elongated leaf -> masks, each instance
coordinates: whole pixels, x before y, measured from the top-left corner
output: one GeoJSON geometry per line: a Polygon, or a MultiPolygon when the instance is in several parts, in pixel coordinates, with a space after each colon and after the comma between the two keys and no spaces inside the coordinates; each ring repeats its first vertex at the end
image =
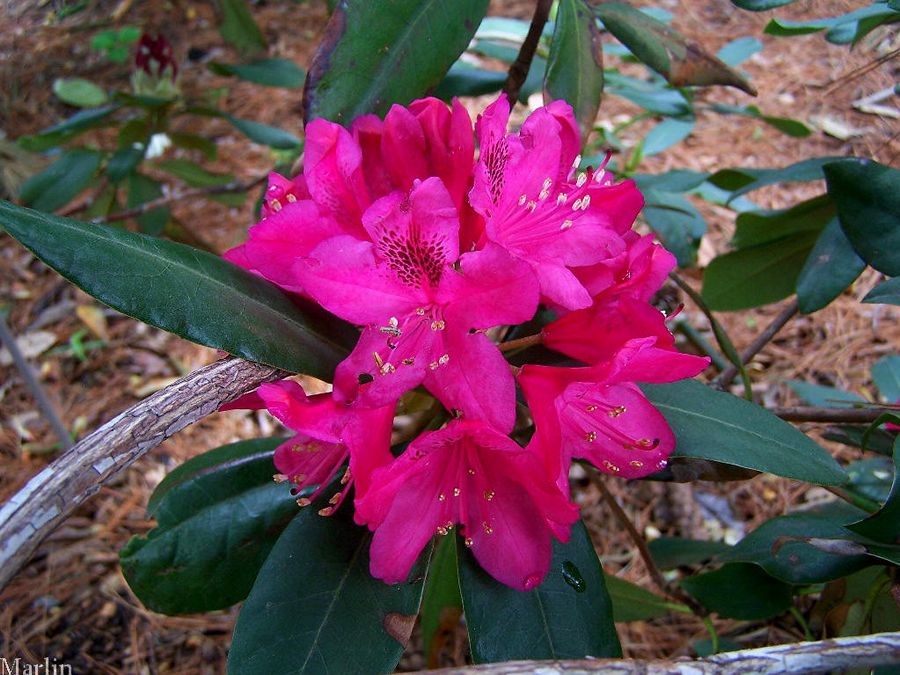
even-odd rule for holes
{"type": "Polygon", "coordinates": [[[60,123],[47,128],[33,135],[20,137],[17,142],[24,148],[31,151],[40,152],[62,144],[76,137],[87,130],[108,124],[110,115],[120,108],[118,104],[104,107],[82,110],[60,123]]]}
{"type": "Polygon", "coordinates": [[[800,161],[794,164],[781,168],[734,168],[724,169],[716,172],[708,179],[713,185],[732,192],[732,198],[775,183],[800,182],[819,180],[824,178],[822,167],[826,164],[842,158],[838,157],[820,157],[800,161]]]}
{"type": "MultiPolygon", "coordinates": [[[[133,208],[161,197],[163,192],[161,183],[142,174],[134,172],[127,176],[127,208],[133,208]]],[[[162,234],[171,216],[171,212],[169,208],[163,206],[143,213],[135,218],[143,233],[153,236],[158,236],[162,234]]]]}
{"type": "Polygon", "coordinates": [[[226,119],[240,132],[256,143],[269,146],[278,149],[293,149],[300,146],[301,142],[296,136],[282,129],[250,120],[238,118],[230,115],[225,115],[226,119]]]}
{"type": "Polygon", "coordinates": [[[736,231],[731,243],[738,249],[746,248],[779,240],[790,235],[812,232],[818,234],[834,218],[835,207],[827,195],[821,195],[785,209],[743,212],[737,216],[736,223],[736,231]]]}
{"type": "Polygon", "coordinates": [[[893,454],[894,472],[894,478],[889,495],[879,511],[858,522],[848,525],[848,529],[876,541],[895,545],[900,543],[900,438],[894,442],[893,454]]]}
{"type": "Polygon", "coordinates": [[[488,0],[395,0],[387,11],[384,5],[366,0],[345,0],[335,9],[309,70],[304,92],[304,121],[322,117],[346,125],[358,116],[368,113],[385,114],[393,103],[407,104],[436,86],[469,43],[487,9],[488,0]]]}
{"type": "Polygon", "coordinates": [[[825,29],[834,30],[847,26],[850,34],[845,34],[841,31],[829,40],[841,44],[853,41],[858,30],[858,22],[874,19],[893,19],[897,13],[884,3],[876,2],[870,5],[836,17],[831,17],[802,22],[796,22],[779,19],[772,19],[764,30],[765,34],[780,36],[790,36],[801,35],[818,32],[825,29]]]}
{"type": "Polygon", "coordinates": [[[677,567],[700,564],[708,561],[723,552],[730,550],[730,546],[722,542],[715,541],[686,539],[678,537],[660,537],[649,542],[648,547],[655,562],[660,569],[673,569],[677,567]]]}
{"type": "Polygon", "coordinates": [[[168,135],[172,142],[177,147],[192,150],[198,150],[208,160],[212,160],[216,158],[217,152],[216,144],[212,141],[204,137],[195,134],[179,132],[169,132],[168,135]]]}
{"type": "Polygon", "coordinates": [[[500,90],[504,85],[507,76],[505,72],[479,68],[458,60],[450,69],[433,92],[433,96],[449,102],[454,96],[479,96],[500,90]]]}
{"type": "Polygon", "coordinates": [[[641,386],[648,398],[666,418],[676,437],[675,455],[711,460],[823,485],[842,484],[847,475],[829,454],[800,431],[758,406],[729,394],[714,390],[694,380],[684,380],[677,383],[641,386]]]}
{"type": "Polygon", "coordinates": [[[650,82],[623,75],[613,70],[605,72],[605,88],[607,93],[611,93],[627,99],[651,112],[668,116],[684,116],[692,113],[692,107],[682,92],[665,85],[662,81],[650,82]]]}
{"type": "Polygon", "coordinates": [[[777,8],[794,2],[796,0],[731,0],[732,4],[742,9],[758,12],[777,8]]]}
{"type": "Polygon", "coordinates": [[[797,280],[796,289],[800,311],[806,315],[826,306],[850,286],[866,267],[866,263],[856,253],[843,231],[837,218],[832,218],[819,236],[803,267],[797,280]]]}
{"type": "Polygon", "coordinates": [[[852,447],[863,448],[882,455],[891,456],[894,438],[894,434],[882,429],[876,429],[867,434],[865,426],[857,425],[837,425],[828,427],[823,435],[825,439],[836,441],[852,447]]]}
{"type": "Polygon", "coordinates": [[[604,82],[601,38],[592,11],[583,0],[560,0],[544,83],[544,103],[560,99],[566,101],[572,106],[584,140],[591,131],[600,105],[604,82]]]}
{"type": "Polygon", "coordinates": [[[756,246],[741,249],[718,257],[709,263],[704,273],[702,296],[711,310],[730,311],[756,307],[778,301],[794,293],[800,272],[812,249],[817,237],[817,232],[805,232],[756,246]]]}
{"type": "Polygon", "coordinates": [[[145,537],[134,537],[120,553],[123,571],[133,591],[152,610],[168,614],[202,612],[222,609],[245,599],[259,570],[280,533],[297,513],[298,508],[288,486],[272,483],[274,449],[282,439],[259,439],[223,446],[191,459],[166,478],[155,491],[148,506],[148,514],[156,517],[158,526],[145,537]]]}
{"type": "Polygon", "coordinates": [[[187,246],[113,228],[43,214],[0,201],[0,222],[12,235],[55,270],[93,296],[125,314],[204,345],[267,364],[328,379],[355,339],[355,331],[322,313],[298,308],[274,286],[213,255],[187,246]]]}
{"type": "Polygon", "coordinates": [[[269,58],[256,60],[245,64],[232,64],[211,62],[208,67],[217,74],[229,76],[235,76],[243,80],[270,87],[293,88],[302,87],[306,73],[291,60],[280,58],[269,58]]]}
{"type": "Polygon", "coordinates": [[[144,157],[146,149],[143,143],[138,143],[123,147],[116,151],[110,159],[106,167],[106,172],[111,181],[116,182],[120,181],[132,172],[140,163],[144,157]]]}
{"type": "Polygon", "coordinates": [[[721,114],[734,114],[759,119],[788,136],[801,138],[811,135],[812,131],[808,126],[796,119],[767,115],[754,105],[741,106],[728,105],[714,102],[710,104],[710,108],[721,114]]]}
{"type": "Polygon", "coordinates": [[[701,237],[706,231],[706,223],[699,211],[681,194],[654,189],[645,191],[645,207],[642,213],[648,224],[659,237],[669,251],[675,254],[679,267],[691,267],[696,259],[696,253],[701,237]]]}
{"type": "Polygon", "coordinates": [[[763,43],[755,37],[745,36],[731,41],[722,47],[717,53],[717,57],[729,66],[734,67],[740,64],[763,49],[763,43]]]}
{"type": "Polygon", "coordinates": [[[890,276],[900,276],[900,171],[869,160],[846,159],[825,166],[824,170],[829,194],[835,202],[843,231],[859,255],[874,268],[890,276]]]}
{"type": "Polygon", "coordinates": [[[232,174],[222,174],[211,172],[193,162],[183,159],[170,159],[158,162],[159,169],[182,180],[193,187],[208,187],[225,185],[236,180],[232,174]]]}
{"type": "Polygon", "coordinates": [[[670,611],[669,603],[663,598],[635,584],[611,575],[604,575],[605,583],[612,605],[613,616],[615,622],[626,622],[646,620],[665,615],[670,611]]]}
{"type": "Polygon", "coordinates": [[[571,541],[567,544],[554,543],[550,572],[540,586],[530,592],[520,592],[501,584],[484,572],[468,549],[461,549],[458,560],[461,592],[473,658],[477,663],[518,659],[544,659],[621,656],[621,650],[613,622],[612,609],[599,561],[584,525],[580,521],[573,526],[571,541]]]}
{"type": "Polygon", "coordinates": [[[710,174],[682,169],[674,169],[661,174],[636,174],[631,177],[642,192],[649,189],[653,189],[666,192],[684,192],[698,188],[710,174]]]}
{"type": "Polygon", "coordinates": [[[786,380],[785,383],[808,405],[839,408],[852,408],[854,403],[865,403],[865,399],[854,393],[845,391],[837,388],[818,385],[797,380],[786,380]]]}
{"type": "Polygon", "coordinates": [[[462,601],[460,593],[457,563],[456,537],[448,536],[440,539],[436,547],[428,573],[421,607],[421,623],[426,661],[429,668],[438,668],[437,650],[446,639],[441,640],[441,634],[452,634],[458,625],[462,614],[462,601]]]}
{"type": "Polygon", "coordinates": [[[53,92],[59,99],[68,104],[84,108],[93,108],[105,104],[108,100],[106,92],[100,87],[92,82],[79,78],[64,78],[53,81],[53,92]]]}
{"type": "Polygon", "coordinates": [[[895,277],[884,282],[875,287],[863,298],[863,302],[867,303],[900,305],[900,277],[895,277]]]}
{"type": "Polygon", "coordinates": [[[217,0],[217,4],[221,13],[222,18],[219,30],[223,38],[242,53],[254,53],[266,48],[266,42],[264,36],[255,22],[245,0],[217,0]]]}
{"type": "Polygon", "coordinates": [[[593,8],[605,26],[615,37],[628,47],[637,58],[664,77],[674,86],[697,85],[702,86],[718,84],[736,87],[752,95],[756,95],[756,90],[745,77],[705,51],[698,45],[689,41],[673,28],[626,4],[618,2],[605,2],[593,8]]]}
{"type": "Polygon", "coordinates": [[[103,155],[93,150],[77,149],[66,152],[55,162],[42,172],[30,178],[22,185],[19,196],[23,203],[41,211],[51,212],[65,205],[87,187],[100,165],[103,155]]]}
{"type": "Polygon", "coordinates": [[[644,158],[664,151],[680,142],[690,135],[695,125],[695,119],[685,119],[667,118],[651,130],[644,139],[642,150],[644,158]]]}
{"type": "Polygon", "coordinates": [[[421,599],[429,551],[425,552],[413,569],[406,583],[390,586],[370,576],[368,552],[371,536],[366,530],[353,524],[350,509],[344,508],[328,519],[318,516],[313,505],[297,515],[280,537],[259,574],[237,622],[228,661],[228,672],[235,675],[321,673],[390,673],[397,664],[412,630],[421,599]]]}
{"type": "Polygon", "coordinates": [[[881,358],[873,365],[871,371],[872,377],[882,397],[889,402],[897,401],[900,397],[900,355],[889,355],[881,358]]]}
{"type": "Polygon", "coordinates": [[[683,579],[680,583],[683,588],[707,608],[723,617],[745,620],[758,620],[770,618],[783,613],[791,606],[791,586],[774,578],[756,565],[745,563],[729,563],[715,571],[683,579]]]}

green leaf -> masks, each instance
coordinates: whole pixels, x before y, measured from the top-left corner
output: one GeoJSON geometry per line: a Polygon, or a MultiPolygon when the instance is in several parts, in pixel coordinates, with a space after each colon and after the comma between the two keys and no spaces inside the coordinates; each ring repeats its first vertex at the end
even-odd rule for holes
{"type": "Polygon", "coordinates": [[[384,115],[393,103],[406,104],[426,93],[438,84],[469,43],[487,9],[488,0],[394,0],[388,12],[383,5],[365,0],[345,0],[335,9],[308,73],[304,99],[304,121],[322,117],[346,125],[361,114],[374,113],[384,115]]]}
{"type": "Polygon", "coordinates": [[[847,159],[825,165],[824,170],[829,194],[835,202],[843,230],[856,251],[866,262],[879,271],[890,276],[900,276],[900,171],[869,160],[847,159]]]}
{"type": "Polygon", "coordinates": [[[880,358],[872,367],[871,372],[873,380],[881,395],[886,401],[891,402],[897,401],[900,397],[900,355],[891,355],[880,358]]]}
{"type": "Polygon", "coordinates": [[[900,277],[895,277],[884,282],[875,287],[863,298],[862,302],[880,304],[889,304],[900,305],[900,277]]]}
{"type": "Polygon", "coordinates": [[[759,245],[741,249],[715,258],[706,268],[703,279],[702,296],[711,310],[730,311],[751,308],[775,302],[794,293],[800,272],[812,249],[817,237],[817,232],[804,232],[759,245]]]}
{"type": "Polygon", "coordinates": [[[604,575],[606,587],[612,604],[613,617],[615,622],[626,622],[646,620],[666,615],[671,610],[671,604],[661,597],[635,584],[611,575],[604,575]]]}
{"type": "Polygon", "coordinates": [[[745,77],[717,58],[707,53],[698,45],[689,41],[673,28],[626,4],[618,2],[605,2],[594,7],[595,12],[609,31],[628,48],[641,61],[664,77],[671,84],[678,87],[688,85],[707,86],[716,84],[736,87],[752,95],[756,95],[756,90],[745,77]]]}
{"type": "Polygon", "coordinates": [[[706,231],[706,223],[699,211],[681,194],[654,189],[645,191],[645,205],[642,215],[650,227],[659,237],[667,249],[676,256],[679,267],[689,267],[694,264],[700,239],[706,231]]]}
{"type": "Polygon", "coordinates": [[[301,141],[294,135],[279,128],[250,120],[238,118],[230,115],[225,115],[226,119],[239,131],[255,143],[285,150],[295,149],[301,145],[301,141]]]}
{"type": "Polygon", "coordinates": [[[797,380],[785,380],[786,384],[807,404],[817,406],[839,408],[851,408],[857,403],[866,403],[865,399],[854,393],[831,387],[813,384],[797,380]]]}
{"type": "Polygon", "coordinates": [[[894,434],[882,429],[876,429],[870,432],[863,442],[867,430],[866,426],[850,425],[837,425],[828,427],[823,435],[825,439],[836,441],[852,447],[863,448],[882,455],[891,456],[894,434]]]}
{"type": "Polygon", "coordinates": [[[107,118],[121,106],[115,105],[105,106],[105,107],[83,110],[70,117],[62,123],[49,127],[33,135],[19,137],[17,141],[19,145],[29,151],[40,152],[62,144],[74,138],[90,129],[108,124],[107,118]]]}
{"type": "Polygon", "coordinates": [[[544,85],[544,98],[545,104],[555,100],[564,100],[572,106],[584,140],[593,128],[601,100],[604,82],[601,36],[590,7],[582,0],[560,0],[556,17],[554,34],[550,50],[544,85]]]}
{"type": "Polygon", "coordinates": [[[89,185],[102,160],[102,154],[95,151],[83,149],[75,149],[64,153],[61,157],[42,172],[30,178],[22,185],[19,196],[23,203],[41,211],[51,212],[67,204],[89,185]]]}
{"type": "Polygon", "coordinates": [[[780,131],[788,136],[800,138],[810,136],[813,131],[800,121],[794,119],[774,116],[763,114],[760,109],[753,105],[743,106],[739,106],[717,103],[713,102],[709,106],[711,109],[721,114],[734,114],[759,119],[780,131]]]}
{"type": "Polygon", "coordinates": [[[895,441],[893,450],[894,478],[889,495],[879,511],[858,522],[848,525],[848,529],[876,541],[892,544],[900,544],[900,437],[895,441]]]}
{"type": "Polygon", "coordinates": [[[428,667],[437,667],[437,657],[432,646],[435,636],[442,631],[451,631],[458,625],[462,612],[462,605],[457,568],[456,536],[441,537],[436,546],[427,577],[421,608],[421,626],[424,644],[424,653],[428,667]]]}
{"type": "Polygon", "coordinates": [[[652,129],[644,139],[642,149],[643,156],[647,157],[664,151],[685,139],[693,131],[695,124],[695,119],[685,119],[667,118],[652,129]]]}
{"type": "Polygon", "coordinates": [[[288,486],[272,483],[274,449],[284,439],[257,439],[220,447],[193,458],[168,475],[154,492],[148,505],[148,515],[157,518],[157,526],[144,537],[133,537],[120,553],[123,572],[131,588],[149,609],[171,615],[224,609],[244,599],[249,592],[259,570],[280,533],[297,513],[298,508],[288,486]]]}
{"type": "Polygon", "coordinates": [[[651,189],[666,192],[685,192],[699,187],[710,174],[682,169],[674,169],[661,174],[636,174],[631,177],[642,192],[651,189]]]}
{"type": "Polygon", "coordinates": [[[801,270],[796,286],[800,311],[805,314],[809,314],[825,307],[851,285],[866,267],[866,263],[856,253],[843,231],[837,218],[832,218],[821,233],[801,270]]]}
{"type": "Polygon", "coordinates": [[[716,391],[694,380],[685,380],[669,384],[641,385],[648,398],[664,415],[676,437],[675,455],[711,460],[822,485],[837,485],[846,481],[846,475],[836,461],[821,447],[795,428],[759,406],[727,393],[716,391]]]}
{"type": "MultiPolygon", "coordinates": [[[[163,196],[162,184],[142,174],[134,172],[127,176],[127,208],[134,208],[163,196]]],[[[170,218],[170,210],[166,207],[160,207],[148,211],[135,218],[143,233],[153,236],[160,236],[170,218]]]]}
{"type": "Polygon", "coordinates": [[[53,84],[53,92],[62,102],[75,106],[85,108],[93,108],[104,105],[108,99],[106,92],[99,86],[87,80],[79,78],[61,78],[55,80],[53,84]]]}
{"type": "Polygon", "coordinates": [[[235,181],[235,177],[230,174],[222,174],[211,172],[193,162],[183,159],[172,159],[159,161],[157,166],[163,171],[183,181],[193,187],[210,187],[226,185],[235,181]]]}
{"type": "Polygon", "coordinates": [[[529,592],[520,592],[499,583],[482,569],[468,549],[461,549],[458,557],[460,585],[473,659],[477,663],[522,659],[552,659],[594,657],[620,657],[621,652],[612,617],[612,610],[601,567],[592,543],[582,522],[573,525],[571,540],[567,545],[553,541],[553,555],[549,573],[541,585],[529,592]],[[576,571],[580,581],[572,581],[576,571]]]}
{"type": "Polygon", "coordinates": [[[208,67],[212,72],[226,76],[235,76],[243,80],[270,87],[292,88],[298,88],[302,86],[305,78],[305,71],[297,66],[292,60],[280,58],[268,58],[256,60],[245,64],[231,64],[215,62],[209,62],[208,67]]]}
{"type": "Polygon", "coordinates": [[[708,179],[713,185],[732,192],[733,198],[775,183],[802,182],[820,180],[824,178],[822,167],[826,164],[842,158],[838,157],[820,157],[801,161],[785,167],[764,169],[752,168],[734,168],[724,169],[716,172],[708,179]]]}
{"type": "Polygon", "coordinates": [[[449,102],[454,96],[479,96],[498,91],[502,88],[507,78],[507,74],[502,71],[489,70],[476,67],[461,61],[456,61],[433,92],[433,96],[449,102]]]}
{"type": "Polygon", "coordinates": [[[219,29],[220,33],[224,39],[242,53],[253,53],[265,49],[266,41],[254,19],[245,0],[215,0],[222,17],[219,29]]]}
{"type": "Polygon", "coordinates": [[[892,448],[894,439],[890,440],[888,456],[873,457],[850,463],[846,468],[849,479],[845,489],[875,502],[881,503],[886,501],[891,490],[891,486],[895,471],[895,466],[891,458],[893,453],[892,448]]]}
{"type": "Polygon", "coordinates": [[[605,86],[606,92],[620,96],[651,112],[661,115],[677,117],[692,114],[692,107],[682,92],[659,83],[645,81],[623,75],[613,70],[606,70],[605,75],[605,86]]]}
{"type": "Polygon", "coordinates": [[[113,228],[46,215],[0,201],[0,221],[12,235],[48,265],[99,300],[128,315],[185,338],[251,360],[329,380],[337,363],[343,359],[358,336],[354,329],[316,310],[299,308],[276,287],[214,255],[187,246],[113,228]]]}
{"type": "Polygon", "coordinates": [[[261,570],[238,619],[228,660],[228,672],[236,675],[322,673],[388,673],[393,671],[409,638],[421,600],[429,550],[424,551],[406,583],[390,586],[369,574],[370,532],[353,524],[351,510],[345,507],[329,518],[317,516],[314,504],[298,514],[280,537],[261,570]]]}
{"type": "Polygon", "coordinates": [[[796,22],[779,19],[772,19],[766,26],[764,30],[766,34],[784,37],[814,33],[827,29],[836,29],[849,24],[849,35],[832,34],[830,41],[835,41],[840,44],[852,41],[856,36],[858,29],[857,23],[868,19],[891,19],[897,14],[884,3],[875,2],[870,5],[840,16],[819,19],[803,22],[796,22]]]}
{"type": "Polygon", "coordinates": [[[746,563],[729,563],[715,571],[685,578],[679,584],[704,606],[722,617],[749,621],[767,619],[783,613],[790,608],[792,599],[791,586],[772,577],[757,565],[746,563]]]}
{"type": "Polygon", "coordinates": [[[144,158],[146,149],[142,143],[140,144],[134,144],[119,148],[112,156],[106,166],[106,172],[111,181],[118,182],[134,171],[144,158]]]}
{"type": "Polygon", "coordinates": [[[714,541],[685,539],[680,537],[660,537],[649,542],[648,546],[652,557],[659,568],[665,570],[685,566],[701,564],[706,562],[723,552],[730,550],[730,546],[722,542],[714,541]]]}
{"type": "Polygon", "coordinates": [[[755,37],[744,36],[733,40],[722,47],[717,53],[718,58],[729,66],[734,67],[740,64],[763,49],[763,43],[755,37]]]}
{"type": "Polygon", "coordinates": [[[189,150],[197,150],[208,160],[215,160],[217,153],[216,143],[204,137],[195,134],[179,132],[168,132],[168,135],[174,145],[177,147],[189,150]]]}
{"type": "Polygon", "coordinates": [[[749,562],[757,564],[774,577],[790,584],[814,584],[839,578],[878,562],[868,556],[859,536],[846,529],[843,524],[858,518],[861,511],[842,503],[824,511],[782,516],[769,520],[748,535],[728,552],[720,555],[720,561],[749,562]]]}
{"type": "Polygon", "coordinates": [[[777,8],[794,2],[796,0],[731,0],[732,4],[742,9],[758,12],[777,8]]]}
{"type": "Polygon", "coordinates": [[[736,231],[731,243],[738,249],[747,248],[780,240],[787,236],[811,232],[817,234],[822,231],[828,222],[834,218],[835,207],[827,195],[821,195],[785,209],[749,211],[739,214],[736,220],[736,231]]]}

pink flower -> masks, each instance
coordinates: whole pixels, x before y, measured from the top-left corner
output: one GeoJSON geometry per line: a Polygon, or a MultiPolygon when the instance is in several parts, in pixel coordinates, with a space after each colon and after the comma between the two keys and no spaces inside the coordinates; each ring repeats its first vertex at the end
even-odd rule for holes
{"type": "MultiPolygon", "coordinates": [[[[276,469],[299,490],[309,486],[318,486],[311,495],[297,501],[303,507],[315,500],[349,458],[349,467],[341,481],[342,487],[355,482],[357,497],[364,496],[371,484],[371,474],[378,467],[391,462],[390,443],[394,410],[392,406],[369,409],[352,408],[336,402],[329,393],[308,397],[297,382],[285,381],[261,385],[256,391],[220,408],[221,410],[265,408],[285,425],[296,432],[294,436],[277,447],[274,457],[276,469]]],[[[330,515],[340,504],[346,494],[346,486],[330,499],[330,506],[320,511],[321,515],[330,515]]]]}
{"type": "Polygon", "coordinates": [[[514,381],[509,367],[497,348],[481,331],[500,324],[516,324],[532,317],[538,301],[537,283],[529,267],[493,244],[482,250],[458,255],[458,216],[450,195],[439,180],[433,177],[414,186],[408,196],[396,192],[375,202],[365,213],[362,219],[370,241],[342,235],[326,240],[295,266],[294,272],[307,292],[327,310],[346,320],[365,327],[355,351],[336,368],[334,393],[341,401],[355,401],[366,407],[390,404],[408,390],[422,383],[448,408],[460,410],[466,417],[485,420],[501,431],[511,431],[514,420],[514,381]]]}
{"type": "Polygon", "coordinates": [[[639,478],[660,470],[675,447],[675,439],[664,417],[646,398],[634,382],[670,382],[694,376],[708,366],[710,359],[658,348],[653,337],[628,341],[610,360],[589,368],[561,368],[527,365],[519,372],[518,381],[526,397],[535,420],[536,433],[529,447],[542,457],[548,470],[557,476],[560,489],[566,489],[569,463],[573,457],[584,458],[606,473],[627,478],[639,478]]]}
{"type": "Polygon", "coordinates": [[[631,180],[614,185],[604,170],[574,175],[578,162],[578,128],[569,106],[560,101],[535,111],[526,121],[518,134],[506,134],[510,105],[502,95],[477,119],[476,130],[480,145],[480,158],[476,166],[470,200],[473,209],[484,218],[484,236],[531,265],[540,281],[541,294],[549,301],[568,309],[584,308],[591,304],[590,293],[569,268],[576,266],[590,266],[624,249],[621,236],[629,230],[643,203],[642,197],[631,180]]]}
{"type": "Polygon", "coordinates": [[[546,476],[536,458],[508,438],[481,422],[454,420],[445,429],[421,435],[391,464],[374,472],[371,490],[356,502],[356,518],[375,532],[371,548],[371,574],[391,584],[405,580],[412,565],[425,545],[436,534],[447,535],[456,524],[476,558],[485,570],[501,582],[522,591],[530,590],[541,582],[549,569],[551,554],[551,534],[563,541],[568,540],[570,526],[578,517],[578,509],[566,499],[546,476]]]}

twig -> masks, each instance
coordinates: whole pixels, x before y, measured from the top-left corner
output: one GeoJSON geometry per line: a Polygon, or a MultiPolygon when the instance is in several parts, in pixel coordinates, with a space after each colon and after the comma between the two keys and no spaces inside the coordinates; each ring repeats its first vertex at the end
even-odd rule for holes
{"type": "Polygon", "coordinates": [[[93,222],[114,222],[136,217],[155,209],[175,202],[194,197],[246,191],[266,181],[268,175],[264,175],[247,182],[235,181],[222,185],[210,186],[175,192],[141,204],[136,207],[94,219],[93,222]]]}
{"type": "Polygon", "coordinates": [[[515,61],[510,67],[507,79],[504,85],[503,89],[512,107],[518,99],[521,88],[527,77],[536,50],[545,25],[549,17],[552,0],[537,0],[536,6],[528,32],[515,61]]]}
{"type": "Polygon", "coordinates": [[[592,481],[598,489],[615,517],[626,530],[636,547],[654,583],[660,591],[686,605],[699,617],[705,616],[708,612],[690,596],[682,591],[669,585],[660,571],[652,557],[645,538],[638,531],[628,516],[612,495],[606,488],[597,470],[589,469],[588,472],[592,481]]]}
{"type": "Polygon", "coordinates": [[[632,675],[637,672],[646,675],[798,675],[827,672],[840,672],[851,669],[868,669],[900,662],[900,632],[886,632],[869,635],[845,637],[813,642],[792,643],[718,654],[702,659],[643,660],[629,659],[596,659],[553,661],[515,661],[427,671],[431,675],[526,675],[539,672],[543,675],[632,675]]]}
{"type": "Polygon", "coordinates": [[[779,407],[767,408],[771,412],[785,421],[799,422],[846,423],[858,423],[862,424],[875,422],[882,414],[899,412],[895,406],[880,406],[849,408],[840,408],[805,406],[779,407]]]}
{"type": "Polygon", "coordinates": [[[499,351],[506,352],[528,347],[541,344],[543,340],[543,334],[539,333],[499,343],[498,346],[499,351]]]}
{"type": "MultiPolygon", "coordinates": [[[[794,298],[784,309],[757,337],[748,348],[741,353],[740,358],[742,364],[747,364],[777,333],[798,311],[799,307],[797,298],[794,298]]],[[[726,389],[730,384],[738,372],[738,368],[733,365],[727,369],[716,379],[715,384],[721,389],[726,389]]]]}
{"type": "Polygon", "coordinates": [[[885,54],[862,66],[841,75],[827,85],[825,89],[822,93],[822,96],[826,96],[832,93],[841,87],[873,70],[882,64],[887,62],[897,57],[900,53],[900,47],[885,54]]]}
{"type": "Polygon", "coordinates": [[[35,476],[0,509],[0,591],[28,560],[41,542],[76,508],[92,496],[116,475],[148,451],[185,427],[213,412],[221,406],[263,383],[284,377],[284,373],[275,368],[235,358],[228,358],[195,371],[123,412],[86,437],[35,476]]]}
{"type": "Polygon", "coordinates": [[[58,438],[63,449],[67,450],[72,447],[72,441],[68,430],[56,411],[33,372],[31,367],[20,350],[14,336],[8,328],[4,319],[0,315],[0,341],[8,350],[27,387],[31,392],[38,406],[50,424],[58,438]]]}

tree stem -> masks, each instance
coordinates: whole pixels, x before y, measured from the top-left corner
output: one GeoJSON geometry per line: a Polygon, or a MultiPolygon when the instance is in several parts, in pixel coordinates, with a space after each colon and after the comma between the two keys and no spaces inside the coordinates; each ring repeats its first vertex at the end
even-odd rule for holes
{"type": "Polygon", "coordinates": [[[539,43],[541,35],[548,19],[553,0],[537,0],[536,6],[528,32],[515,61],[511,66],[503,90],[507,96],[511,107],[514,106],[519,97],[520,91],[528,75],[535,52],[539,43]]]}

